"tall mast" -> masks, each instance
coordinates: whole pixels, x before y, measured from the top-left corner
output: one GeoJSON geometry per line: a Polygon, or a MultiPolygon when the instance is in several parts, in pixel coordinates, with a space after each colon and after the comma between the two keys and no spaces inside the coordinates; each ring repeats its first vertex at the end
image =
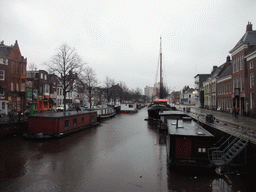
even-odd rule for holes
{"type": "Polygon", "coordinates": [[[162,94],[163,86],[162,71],[162,39],[160,36],[160,85],[159,98],[162,99],[164,98],[162,98],[163,96],[162,97],[163,92],[162,94]]]}

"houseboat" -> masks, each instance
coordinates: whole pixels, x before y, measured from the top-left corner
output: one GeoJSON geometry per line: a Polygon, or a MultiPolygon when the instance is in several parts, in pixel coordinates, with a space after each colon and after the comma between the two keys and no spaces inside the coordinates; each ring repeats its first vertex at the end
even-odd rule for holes
{"type": "Polygon", "coordinates": [[[109,106],[105,105],[101,106],[103,105],[97,105],[99,106],[94,106],[93,105],[92,110],[95,110],[97,113],[97,117],[98,121],[102,119],[111,118],[109,117],[114,117],[116,114],[116,109],[115,111],[114,107],[109,106]]]}
{"type": "Polygon", "coordinates": [[[214,142],[214,136],[203,128],[197,122],[193,121],[191,117],[179,116],[178,115],[177,119],[167,119],[167,127],[168,131],[167,140],[167,158],[168,166],[173,169],[183,172],[187,174],[195,174],[199,175],[204,174],[215,174],[214,167],[210,162],[208,158],[208,149],[212,147],[214,142]]]}
{"type": "Polygon", "coordinates": [[[67,134],[91,127],[98,124],[97,119],[97,112],[95,111],[67,111],[69,112],[49,113],[39,113],[32,115],[28,117],[28,124],[27,133],[24,133],[24,138],[45,138],[60,137],[67,134]]]}
{"type": "Polygon", "coordinates": [[[138,112],[137,107],[137,103],[135,102],[124,102],[126,103],[121,103],[121,107],[120,112],[123,113],[134,113],[138,112]]]}

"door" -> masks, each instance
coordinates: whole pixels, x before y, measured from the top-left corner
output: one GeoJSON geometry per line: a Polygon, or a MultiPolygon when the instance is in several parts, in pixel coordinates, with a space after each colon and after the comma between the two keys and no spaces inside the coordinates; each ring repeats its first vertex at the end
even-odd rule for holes
{"type": "Polygon", "coordinates": [[[192,140],[191,138],[183,137],[176,137],[175,144],[175,158],[191,158],[192,150],[192,140]]]}

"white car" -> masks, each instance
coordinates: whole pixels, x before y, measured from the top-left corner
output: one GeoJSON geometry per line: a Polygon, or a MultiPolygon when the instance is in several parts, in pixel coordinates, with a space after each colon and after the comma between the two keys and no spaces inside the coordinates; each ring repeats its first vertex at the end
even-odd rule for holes
{"type": "MultiPolygon", "coordinates": [[[[59,105],[56,109],[57,113],[59,111],[64,111],[64,104],[60,104],[62,105],[59,105]]],[[[66,105],[66,112],[68,109],[68,105],[66,105]]]]}

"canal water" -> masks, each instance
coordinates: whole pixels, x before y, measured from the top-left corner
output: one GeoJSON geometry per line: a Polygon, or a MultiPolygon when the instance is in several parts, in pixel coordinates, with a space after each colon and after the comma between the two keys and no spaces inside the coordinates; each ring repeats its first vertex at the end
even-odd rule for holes
{"type": "Polygon", "coordinates": [[[243,181],[237,176],[233,178],[222,176],[209,176],[185,175],[168,170],[166,163],[166,145],[165,134],[158,131],[155,124],[144,120],[147,116],[147,109],[145,108],[134,114],[118,114],[113,118],[103,121],[99,126],[81,131],[59,139],[44,141],[38,141],[24,140],[19,136],[15,136],[0,140],[0,191],[30,192],[41,191],[53,192],[74,191],[180,191],[184,192],[193,191],[245,191],[245,186],[243,181]]]}

